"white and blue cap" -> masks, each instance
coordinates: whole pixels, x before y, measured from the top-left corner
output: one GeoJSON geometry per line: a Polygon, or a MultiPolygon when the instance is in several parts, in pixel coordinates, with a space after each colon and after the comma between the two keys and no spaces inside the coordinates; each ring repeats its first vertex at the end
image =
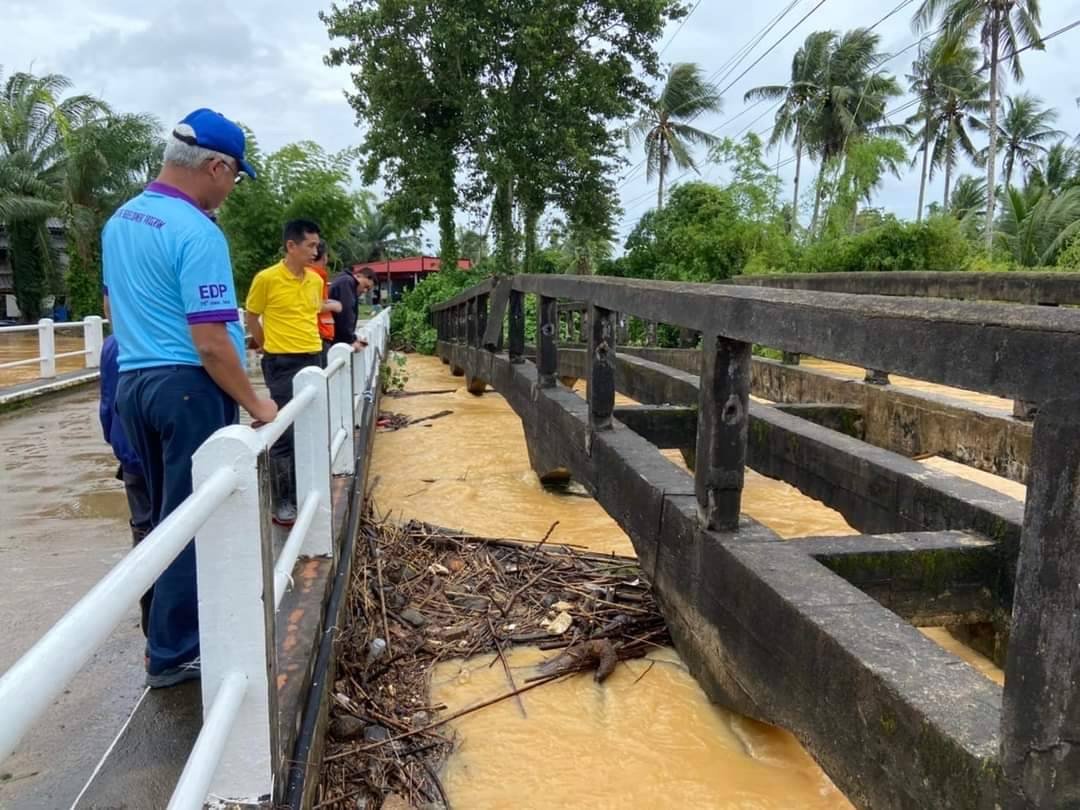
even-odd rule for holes
{"type": "Polygon", "coordinates": [[[207,108],[200,108],[190,113],[176,125],[172,133],[175,138],[187,144],[219,152],[235,159],[241,171],[251,178],[255,179],[255,170],[244,160],[245,146],[245,136],[240,126],[219,113],[207,108]]]}

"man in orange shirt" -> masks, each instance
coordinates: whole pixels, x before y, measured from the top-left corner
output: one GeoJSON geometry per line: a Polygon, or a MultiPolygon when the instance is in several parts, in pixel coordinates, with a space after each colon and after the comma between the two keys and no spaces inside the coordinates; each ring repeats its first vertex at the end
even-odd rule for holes
{"type": "Polygon", "coordinates": [[[335,329],[333,313],[341,311],[340,302],[330,300],[327,269],[328,253],[327,243],[320,239],[319,245],[315,257],[307,268],[317,274],[323,280],[323,298],[329,308],[322,311],[317,315],[318,330],[322,341],[322,366],[326,367],[328,350],[333,343],[335,329]]]}

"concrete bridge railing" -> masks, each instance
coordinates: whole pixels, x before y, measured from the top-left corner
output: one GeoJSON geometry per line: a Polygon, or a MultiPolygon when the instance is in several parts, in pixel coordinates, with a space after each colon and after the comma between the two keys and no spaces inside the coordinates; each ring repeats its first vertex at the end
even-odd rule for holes
{"type": "MultiPolygon", "coordinates": [[[[1070,307],[620,279],[525,275],[490,280],[432,308],[441,354],[478,394],[491,382],[521,415],[537,473],[563,468],[585,483],[630,536],[655,587],[677,643],[706,689],[734,709],[793,729],[858,807],[1016,808],[1073,806],[1080,798],[1080,657],[1076,653],[1080,572],[1080,392],[1080,312],[1070,307]],[[1041,405],[1034,422],[1027,496],[1018,532],[966,523],[959,510],[947,521],[914,491],[935,477],[915,463],[749,401],[751,350],[754,343],[1041,405]],[[986,553],[998,561],[976,579],[988,595],[1002,575],[1012,598],[990,609],[1011,611],[1004,689],[994,686],[925,639],[903,617],[867,595],[870,587],[837,561],[836,554],[896,561],[893,574],[875,571],[878,592],[913,575],[928,600],[947,593],[974,558],[986,553]],[[666,419],[686,435],[696,458],[692,482],[622,421],[614,403],[624,366],[616,352],[618,314],[701,332],[699,375],[656,374],[696,394],[693,431],[682,431],[687,402],[659,383],[649,418],[666,419]],[[778,543],[770,531],[739,514],[750,438],[759,450],[771,450],[790,467],[821,451],[813,486],[879,506],[876,533],[826,543],[778,543]],[[584,303],[586,402],[559,385],[559,302],[584,303]],[[525,297],[537,296],[535,363],[525,357],[525,297]],[[926,526],[920,534],[895,526],[926,526]]],[[[969,486],[968,512],[990,502],[969,486]]]]}
{"type": "Polygon", "coordinates": [[[109,323],[98,316],[89,316],[82,321],[66,323],[56,323],[50,318],[41,319],[37,324],[10,326],[0,326],[0,335],[36,332],[38,336],[38,355],[30,358],[0,363],[0,370],[36,364],[39,366],[39,377],[43,379],[54,379],[57,375],[57,360],[72,357],[84,357],[86,368],[99,368],[103,338],[103,325],[109,323]],[[57,353],[55,343],[55,331],[81,329],[84,337],[84,349],[69,352],[57,353]]]}
{"type": "Polygon", "coordinates": [[[333,554],[331,484],[333,475],[354,473],[354,433],[373,407],[389,330],[389,309],[367,325],[368,348],[358,353],[345,344],[331,348],[327,369],[305,368],[294,379],[294,397],[273,422],[257,429],[236,425],[219,430],[200,447],[193,458],[193,494],[113,569],[0,678],[0,759],[1,763],[144,593],[194,537],[197,552],[203,725],[169,803],[170,810],[194,810],[210,800],[256,805],[273,796],[280,785],[276,699],[275,621],[277,608],[289,586],[298,557],[327,557],[333,554]],[[269,525],[270,480],[266,450],[290,427],[294,428],[297,489],[301,499],[299,515],[275,561],[269,525]]]}

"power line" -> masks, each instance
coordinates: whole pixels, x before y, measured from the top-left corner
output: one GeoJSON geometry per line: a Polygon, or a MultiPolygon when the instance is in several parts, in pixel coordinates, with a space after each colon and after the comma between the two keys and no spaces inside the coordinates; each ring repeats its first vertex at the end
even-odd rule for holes
{"type": "Polygon", "coordinates": [[[819,2],[793,26],[789,29],[734,80],[729,83],[724,89],[719,92],[721,96],[748,73],[770,53],[777,47],[807,19],[823,5],[828,0],[819,0],[819,2]]]}
{"type": "MultiPolygon", "coordinates": [[[[706,84],[710,93],[715,91],[718,83],[716,79],[723,71],[729,70],[720,80],[730,75],[730,71],[735,69],[764,38],[801,0],[793,0],[780,11],[769,23],[742,46],[712,75],[706,84]]],[[[648,160],[643,159],[630,169],[628,173],[619,183],[617,188],[621,188],[637,176],[641,168],[648,160]]],[[[690,123],[698,117],[700,113],[691,117],[687,123],[690,123]]],[[[688,101],[695,101],[705,96],[702,96],[688,101]]]]}
{"type": "Polygon", "coordinates": [[[662,55],[665,50],[669,47],[681,31],[686,23],[701,4],[701,0],[697,0],[697,1],[684,18],[680,22],[679,26],[668,40],[658,52],[657,56],[662,55]]]}

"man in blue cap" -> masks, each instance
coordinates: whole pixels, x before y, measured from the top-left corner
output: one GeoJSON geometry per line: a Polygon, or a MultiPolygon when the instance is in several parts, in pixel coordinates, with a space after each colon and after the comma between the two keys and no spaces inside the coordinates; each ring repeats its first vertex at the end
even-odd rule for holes
{"type": "MultiPolygon", "coordinates": [[[[102,235],[104,285],[119,350],[119,376],[116,405],[125,433],[139,456],[150,493],[153,525],[158,525],[192,493],[192,454],[213,432],[238,420],[238,404],[258,422],[272,421],[278,409],[271,399],[258,397],[245,372],[244,332],[239,320],[229,249],[224,235],[207,213],[217,209],[244,175],[255,177],[244,157],[245,135],[238,125],[210,109],[198,109],[179,122],[167,141],[161,173],[141,194],[124,204],[108,221],[102,235]]],[[[199,643],[194,542],[190,543],[155,583],[150,609],[147,645],[147,685],[155,689],[199,677],[199,643]]]]}

